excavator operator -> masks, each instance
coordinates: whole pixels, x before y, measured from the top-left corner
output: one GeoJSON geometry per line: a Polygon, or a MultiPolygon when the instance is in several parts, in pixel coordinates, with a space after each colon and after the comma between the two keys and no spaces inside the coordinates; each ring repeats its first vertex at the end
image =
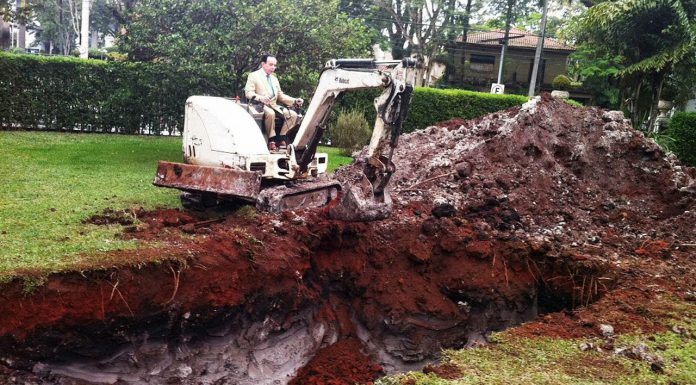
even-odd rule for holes
{"type": "Polygon", "coordinates": [[[302,98],[294,98],[284,93],[281,88],[278,80],[274,75],[277,65],[277,59],[272,55],[262,55],[260,68],[249,74],[245,88],[245,96],[252,103],[260,103],[263,105],[264,119],[264,123],[268,139],[268,149],[272,152],[286,148],[289,140],[287,136],[288,131],[295,126],[298,116],[296,112],[285,107],[278,105],[277,101],[288,107],[294,105],[298,107],[302,106],[304,102],[302,98]],[[276,114],[280,114],[284,121],[279,134],[276,134],[275,125],[276,114]]]}

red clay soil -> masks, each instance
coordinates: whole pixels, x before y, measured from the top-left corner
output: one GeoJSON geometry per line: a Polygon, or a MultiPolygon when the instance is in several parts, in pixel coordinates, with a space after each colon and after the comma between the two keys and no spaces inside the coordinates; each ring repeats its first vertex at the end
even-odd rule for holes
{"type": "MultiPolygon", "coordinates": [[[[170,210],[137,213],[139,224],[125,224],[123,237],[159,241],[159,247],[111,253],[110,260],[143,261],[166,258],[164,262],[145,262],[50,276],[46,284],[27,295],[19,280],[1,285],[0,296],[0,352],[28,365],[59,350],[81,346],[114,324],[146,325],[163,315],[196,313],[211,318],[219,309],[235,309],[258,321],[281,310],[286,315],[315,306],[316,315],[337,328],[338,342],[322,349],[293,382],[299,384],[339,384],[372,381],[380,371],[376,351],[413,363],[435,358],[442,348],[464,346],[475,332],[498,330],[530,319],[534,303],[546,314],[515,329],[517,334],[533,336],[581,337],[598,334],[598,324],[612,324],[617,332],[661,330],[661,320],[671,315],[671,298],[691,299],[695,285],[696,170],[682,165],[636,131],[618,114],[595,109],[577,109],[546,95],[538,102],[466,122],[451,120],[443,127],[434,126],[402,137],[393,159],[398,169],[392,179],[395,208],[390,219],[368,223],[348,223],[329,219],[325,210],[312,210],[271,215],[242,210],[220,218],[170,210]],[[366,329],[374,340],[361,346],[355,326],[366,329]],[[81,336],[72,332],[77,329],[93,331],[81,336]]],[[[358,176],[362,164],[355,164],[336,173],[340,180],[349,182],[358,176]]],[[[93,223],[121,223],[123,216],[112,211],[92,219],[93,223]]]]}
{"type": "Polygon", "coordinates": [[[291,385],[340,385],[371,384],[382,372],[382,367],[373,363],[369,357],[362,352],[363,348],[362,343],[358,340],[353,338],[340,341],[326,348],[320,349],[312,360],[298,372],[297,377],[288,383],[291,385]]]}

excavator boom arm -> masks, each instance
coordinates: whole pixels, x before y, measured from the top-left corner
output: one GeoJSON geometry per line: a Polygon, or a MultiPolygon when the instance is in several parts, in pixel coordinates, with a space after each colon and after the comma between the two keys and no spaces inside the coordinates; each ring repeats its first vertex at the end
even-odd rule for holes
{"type": "Polygon", "coordinates": [[[352,181],[343,189],[344,193],[341,203],[330,210],[333,218],[358,221],[382,219],[391,213],[391,201],[387,189],[389,180],[395,169],[391,159],[410,105],[416,74],[417,61],[409,58],[397,61],[378,62],[373,60],[350,59],[332,60],[327,63],[320,77],[319,84],[303,121],[293,143],[298,155],[298,164],[301,170],[309,163],[323,134],[329,113],[337,98],[345,91],[373,88],[384,88],[382,94],[376,98],[374,103],[377,113],[372,135],[365,158],[357,160],[364,163],[363,173],[359,181],[352,181]]]}
{"type": "Polygon", "coordinates": [[[344,92],[364,89],[383,88],[383,92],[375,101],[377,115],[370,144],[368,148],[368,157],[380,157],[385,148],[385,143],[391,136],[394,147],[399,134],[394,135],[400,128],[408,108],[415,78],[416,60],[410,59],[387,61],[378,61],[366,59],[339,59],[327,62],[323,71],[317,88],[293,143],[298,155],[298,163],[301,169],[309,163],[324,132],[329,114],[337,98],[344,92]],[[406,93],[409,98],[403,98],[406,93]]]}

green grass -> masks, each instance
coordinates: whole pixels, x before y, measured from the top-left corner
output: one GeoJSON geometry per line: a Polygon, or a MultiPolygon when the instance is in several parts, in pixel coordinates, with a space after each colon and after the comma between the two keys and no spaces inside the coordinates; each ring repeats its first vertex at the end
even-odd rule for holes
{"type": "Polygon", "coordinates": [[[328,153],[329,157],[328,172],[332,173],[338,168],[344,165],[350,164],[353,160],[352,157],[343,155],[341,153],[341,149],[336,147],[327,147],[319,146],[317,151],[320,152],[328,153]]]}
{"type": "MultiPolygon", "coordinates": [[[[3,187],[0,201],[0,279],[29,269],[47,272],[68,269],[78,266],[85,256],[99,252],[139,247],[139,242],[119,240],[117,236],[122,230],[121,225],[99,226],[83,224],[84,220],[108,208],[123,210],[138,207],[149,209],[160,207],[179,207],[179,191],[155,187],[152,183],[158,160],[181,161],[181,138],[34,132],[0,132],[0,145],[4,155],[0,160],[0,183],[3,187]]],[[[329,167],[332,170],[352,159],[333,155],[338,149],[320,148],[331,155],[329,167]]]]}
{"type": "Polygon", "coordinates": [[[63,269],[79,262],[81,253],[86,253],[137,247],[136,242],[118,240],[116,234],[121,230],[121,226],[98,226],[83,224],[84,220],[106,208],[127,209],[135,207],[154,208],[160,206],[178,206],[178,191],[153,187],[152,181],[158,160],[177,160],[181,159],[180,138],[140,137],[113,135],[18,132],[0,132],[0,146],[5,154],[0,160],[2,192],[0,199],[0,270],[0,277],[18,270],[33,269],[52,271],[63,269]]]}
{"type": "MultiPolygon", "coordinates": [[[[642,344],[647,345],[649,354],[661,357],[664,363],[664,373],[654,373],[646,361],[627,358],[612,351],[580,350],[579,345],[585,341],[548,338],[533,339],[514,336],[506,332],[494,334],[492,346],[444,352],[443,362],[453,365],[461,370],[461,377],[449,380],[440,378],[432,373],[414,372],[382,378],[374,385],[471,385],[475,384],[520,385],[534,384],[575,385],[597,385],[601,384],[624,385],[648,385],[656,384],[691,385],[696,384],[696,317],[696,306],[688,303],[687,309],[675,323],[688,331],[681,334],[670,331],[653,335],[633,334],[618,337],[614,347],[635,347],[642,344]]],[[[602,344],[602,340],[589,340],[596,346],[602,344]]]]}

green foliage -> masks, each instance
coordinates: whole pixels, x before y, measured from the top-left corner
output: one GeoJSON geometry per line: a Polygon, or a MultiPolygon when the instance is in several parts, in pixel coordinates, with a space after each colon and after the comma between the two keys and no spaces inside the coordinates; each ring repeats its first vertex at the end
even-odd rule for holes
{"type": "Polygon", "coordinates": [[[585,106],[581,103],[575,100],[571,99],[563,99],[564,102],[574,107],[583,107],[585,106]]]}
{"type": "Polygon", "coordinates": [[[100,267],[100,260],[87,261],[88,257],[98,252],[137,247],[137,242],[120,240],[116,235],[124,229],[121,225],[97,226],[83,223],[89,216],[100,214],[107,208],[130,211],[134,207],[154,208],[160,206],[179,207],[179,191],[155,187],[152,183],[158,160],[181,161],[181,137],[152,137],[117,135],[71,134],[48,132],[0,132],[0,144],[5,154],[0,160],[0,183],[4,186],[0,201],[0,271],[0,278],[21,269],[36,269],[50,271],[68,269],[88,262],[100,267]]]}
{"type": "Polygon", "coordinates": [[[482,116],[489,113],[520,105],[527,101],[527,97],[516,95],[500,95],[452,89],[443,90],[428,88],[416,88],[413,98],[409,114],[404,125],[404,132],[411,132],[417,129],[424,128],[435,123],[448,120],[455,117],[466,119],[470,119],[482,116]]]}
{"type": "Polygon", "coordinates": [[[132,10],[128,32],[119,39],[120,50],[127,53],[131,60],[164,62],[216,78],[229,77],[229,81],[219,85],[239,92],[244,84],[246,74],[256,69],[263,53],[274,53],[279,61],[278,74],[284,89],[290,94],[307,97],[317,83],[319,71],[327,60],[339,57],[358,57],[368,55],[371,35],[361,20],[351,19],[344,13],[338,11],[338,0],[232,0],[228,1],[210,0],[143,0],[132,10]]]}
{"type": "Polygon", "coordinates": [[[693,52],[696,34],[693,23],[696,10],[692,0],[671,1],[667,0],[622,0],[618,1],[603,2],[590,8],[583,18],[582,25],[587,28],[581,37],[602,46],[609,52],[615,52],[627,58],[629,66],[622,70],[623,74],[659,72],[693,52]]]}
{"type": "Polygon", "coordinates": [[[88,58],[93,59],[106,60],[110,58],[107,54],[106,50],[95,48],[90,48],[88,51],[88,58]]]}
{"type": "Polygon", "coordinates": [[[0,88],[13,91],[0,93],[0,129],[18,129],[79,130],[83,131],[133,133],[174,133],[182,129],[185,100],[192,94],[220,94],[217,87],[210,87],[211,82],[219,86],[225,83],[224,78],[212,80],[191,72],[176,69],[164,64],[144,63],[119,63],[63,57],[44,57],[33,55],[14,55],[0,52],[0,88]]]}
{"type": "Polygon", "coordinates": [[[338,116],[336,123],[331,129],[332,133],[332,144],[342,149],[341,155],[348,156],[353,152],[360,149],[369,142],[371,134],[371,130],[363,113],[357,110],[352,110],[348,111],[341,111],[338,116]]]}
{"type": "Polygon", "coordinates": [[[557,90],[565,91],[569,90],[571,85],[571,81],[566,75],[560,74],[553,79],[552,84],[553,88],[557,90]]]}
{"type": "Polygon", "coordinates": [[[687,62],[691,63],[688,72],[694,73],[693,61],[696,54],[696,5],[693,0],[620,0],[602,2],[590,8],[580,19],[576,31],[579,43],[593,47],[595,58],[616,57],[621,65],[617,74],[620,79],[619,85],[622,93],[621,100],[626,103],[626,108],[632,111],[631,119],[636,123],[645,118],[653,119],[647,112],[654,111],[654,106],[657,101],[657,94],[664,79],[678,67],[687,62]]]}
{"type": "Polygon", "coordinates": [[[665,134],[672,138],[675,141],[670,149],[674,152],[681,161],[691,166],[696,167],[696,113],[692,112],[688,113],[683,112],[674,114],[670,121],[668,130],[665,134]]]}
{"type": "MultiPolygon", "coordinates": [[[[403,132],[408,132],[427,127],[433,124],[455,118],[470,119],[482,116],[486,114],[520,105],[528,101],[527,97],[518,95],[500,95],[455,89],[438,89],[417,87],[414,93],[409,114],[404,124],[403,132]]],[[[375,118],[374,98],[380,93],[377,89],[346,94],[339,106],[344,109],[361,111],[371,126],[375,118]]]]}
{"type": "Polygon", "coordinates": [[[666,152],[674,152],[674,148],[675,140],[672,136],[667,133],[663,131],[664,132],[652,132],[647,135],[650,139],[652,139],[666,152]]]}
{"type": "Polygon", "coordinates": [[[622,63],[624,60],[623,56],[603,52],[599,50],[594,43],[584,43],[577,46],[575,51],[570,56],[570,64],[567,69],[570,75],[576,78],[582,79],[582,86],[593,94],[596,105],[607,108],[614,109],[618,109],[620,104],[619,93],[618,74],[623,67],[622,63]]]}

